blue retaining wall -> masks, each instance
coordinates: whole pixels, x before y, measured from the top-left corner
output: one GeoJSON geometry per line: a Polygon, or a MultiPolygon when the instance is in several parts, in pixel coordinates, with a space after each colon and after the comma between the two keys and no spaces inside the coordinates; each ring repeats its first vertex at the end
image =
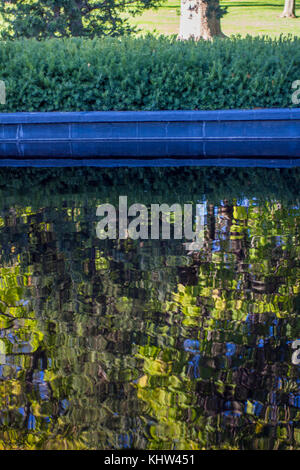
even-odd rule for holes
{"type": "Polygon", "coordinates": [[[300,109],[287,109],[226,110],[216,111],[164,111],[82,112],[20,113],[0,113],[0,159],[49,158],[53,159],[66,158],[76,159],[109,158],[217,158],[255,157],[260,158],[300,158],[300,109]]]}

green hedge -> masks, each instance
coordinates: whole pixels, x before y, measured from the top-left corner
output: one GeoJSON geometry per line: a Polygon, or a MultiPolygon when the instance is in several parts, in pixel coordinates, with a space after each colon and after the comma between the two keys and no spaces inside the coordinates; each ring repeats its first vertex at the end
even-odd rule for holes
{"type": "Polygon", "coordinates": [[[197,109],[222,109],[268,107],[291,107],[292,81],[300,79],[300,38],[281,38],[276,40],[249,37],[242,39],[238,37],[210,42],[179,42],[174,37],[149,37],[117,39],[112,38],[91,40],[81,39],[51,40],[41,42],[29,40],[0,43],[0,80],[5,80],[7,93],[6,105],[0,105],[0,112],[37,111],[122,110],[197,109]]]}

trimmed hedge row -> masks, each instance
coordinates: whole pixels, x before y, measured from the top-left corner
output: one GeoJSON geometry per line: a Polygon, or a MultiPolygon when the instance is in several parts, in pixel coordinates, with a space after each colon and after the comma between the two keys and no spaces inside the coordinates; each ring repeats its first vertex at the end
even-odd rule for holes
{"type": "Polygon", "coordinates": [[[175,37],[158,37],[149,36],[142,38],[111,38],[90,40],[84,39],[49,40],[45,41],[26,40],[0,43],[0,80],[5,80],[7,96],[6,105],[0,105],[0,112],[41,111],[129,110],[223,109],[267,107],[291,107],[292,82],[300,79],[300,38],[283,38],[277,39],[248,37],[244,39],[237,37],[209,42],[177,41],[175,37]]]}

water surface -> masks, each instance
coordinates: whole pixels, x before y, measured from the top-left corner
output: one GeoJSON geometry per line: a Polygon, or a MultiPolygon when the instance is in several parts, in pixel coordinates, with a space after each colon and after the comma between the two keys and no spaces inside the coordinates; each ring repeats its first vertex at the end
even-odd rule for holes
{"type": "Polygon", "coordinates": [[[299,367],[293,358],[293,342],[300,338],[299,213],[299,169],[172,168],[122,169],[69,168],[65,169],[17,169],[1,168],[0,176],[0,449],[300,449],[300,414],[299,367]],[[129,203],[201,203],[205,204],[204,247],[198,252],[187,252],[182,240],[99,240],[96,235],[96,207],[106,201],[117,206],[119,195],[127,195],[129,203]]]}

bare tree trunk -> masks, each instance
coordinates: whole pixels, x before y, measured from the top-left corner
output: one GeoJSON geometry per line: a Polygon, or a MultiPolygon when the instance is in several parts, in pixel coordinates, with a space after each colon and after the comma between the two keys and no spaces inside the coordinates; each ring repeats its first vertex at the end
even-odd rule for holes
{"type": "Polygon", "coordinates": [[[201,35],[201,19],[200,4],[200,0],[181,0],[181,5],[180,28],[179,39],[185,40],[192,38],[196,40],[200,39],[201,35]]]}
{"type": "Polygon", "coordinates": [[[225,37],[221,30],[220,20],[216,12],[219,6],[219,0],[181,0],[181,7],[180,28],[179,39],[185,40],[186,39],[190,39],[199,40],[200,38],[205,39],[211,39],[216,36],[221,37],[225,37]]]}
{"type": "Polygon", "coordinates": [[[214,0],[206,1],[202,0],[200,4],[202,21],[202,35],[203,39],[211,39],[214,37],[225,37],[221,30],[220,20],[217,16],[216,9],[219,5],[219,0],[214,0]]]}
{"type": "Polygon", "coordinates": [[[71,20],[70,24],[70,28],[72,36],[81,36],[83,31],[82,10],[83,4],[82,0],[74,0],[74,5],[72,5],[72,8],[70,18],[71,20]]]}
{"type": "Polygon", "coordinates": [[[283,13],[279,16],[284,17],[294,18],[296,17],[295,12],[295,0],[285,0],[284,8],[283,13]]]}

